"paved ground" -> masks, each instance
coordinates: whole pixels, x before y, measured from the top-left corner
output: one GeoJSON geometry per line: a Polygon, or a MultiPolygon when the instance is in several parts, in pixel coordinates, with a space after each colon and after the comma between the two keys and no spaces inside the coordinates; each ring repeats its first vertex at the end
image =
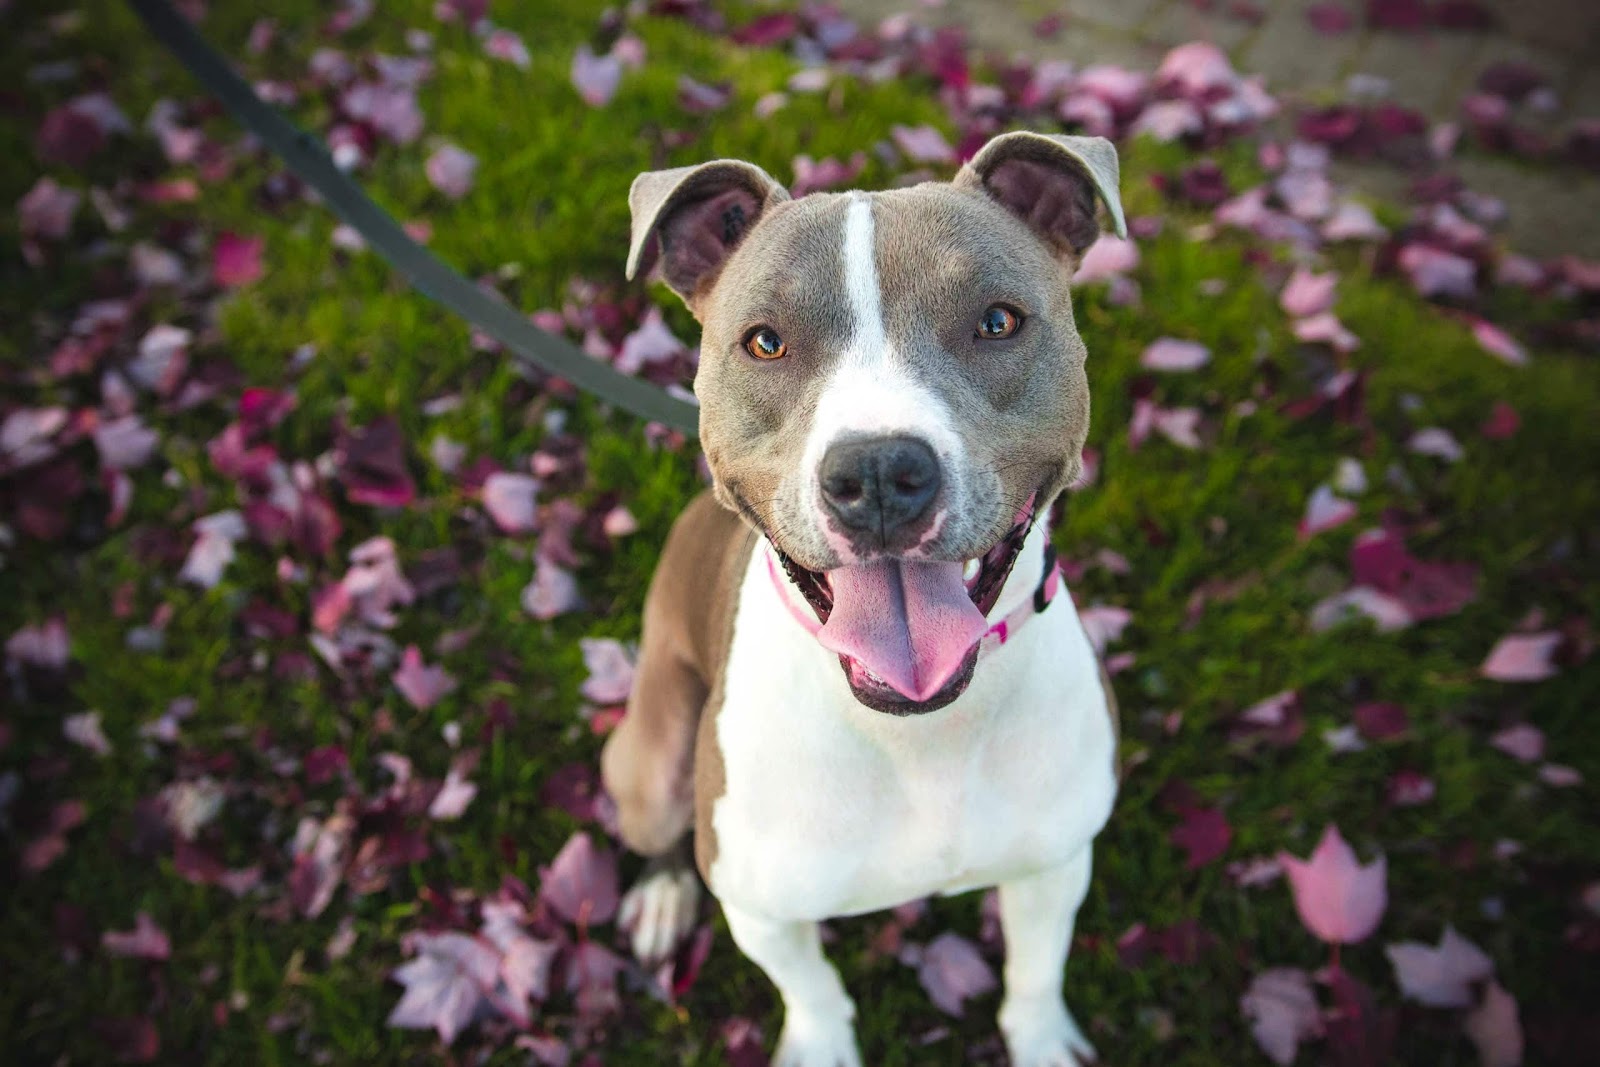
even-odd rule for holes
{"type": "MultiPolygon", "coordinates": [[[[1000,50],[1090,62],[1153,64],[1168,47],[1190,40],[1209,39],[1228,49],[1240,70],[1267,75],[1269,86],[1280,96],[1309,100],[1341,98],[1352,75],[1370,75],[1387,80],[1393,98],[1439,119],[1457,117],[1461,100],[1488,66],[1509,61],[1527,64],[1547,75],[1558,99],[1545,124],[1557,131],[1578,117],[1600,117],[1600,0],[1480,0],[1499,23],[1492,30],[1400,32],[1365,28],[1361,0],[1341,0],[1356,23],[1350,31],[1334,37],[1316,32],[1306,16],[1309,0],[1071,0],[922,0],[920,16],[932,22],[964,25],[978,43],[1000,50]],[[1063,29],[1052,37],[1042,37],[1033,29],[1042,17],[1061,16],[1063,29]],[[1248,6],[1260,11],[1257,19],[1240,18],[1236,10],[1248,6]]],[[[1468,155],[1454,165],[1469,186],[1505,199],[1512,209],[1506,235],[1509,245],[1541,257],[1571,252],[1600,258],[1600,180],[1570,167],[1528,167],[1514,160],[1468,155]]],[[[1359,186],[1382,196],[1403,191],[1408,178],[1391,169],[1378,166],[1351,169],[1347,175],[1359,186]]],[[[840,6],[866,20],[906,10],[916,0],[841,0],[840,6]]]]}

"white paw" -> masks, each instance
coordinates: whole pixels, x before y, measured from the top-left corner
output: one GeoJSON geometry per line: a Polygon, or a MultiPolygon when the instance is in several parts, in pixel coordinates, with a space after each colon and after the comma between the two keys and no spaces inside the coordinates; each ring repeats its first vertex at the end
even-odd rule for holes
{"type": "Polygon", "coordinates": [[[1078,1067],[1098,1059],[1095,1049],[1085,1037],[1064,1005],[1056,1001],[1046,1005],[1007,1005],[1002,1008],[1000,1024],[1006,1040],[1012,1067],[1078,1067]]]}
{"type": "Polygon", "coordinates": [[[787,1011],[783,1032],[772,1060],[772,1067],[861,1067],[861,1060],[849,1018],[834,1020],[811,1020],[787,1011]]]}
{"type": "Polygon", "coordinates": [[[618,917],[620,926],[631,933],[631,943],[634,954],[641,963],[652,966],[668,959],[694,927],[698,911],[700,883],[693,869],[680,862],[651,863],[622,900],[618,917]]]}

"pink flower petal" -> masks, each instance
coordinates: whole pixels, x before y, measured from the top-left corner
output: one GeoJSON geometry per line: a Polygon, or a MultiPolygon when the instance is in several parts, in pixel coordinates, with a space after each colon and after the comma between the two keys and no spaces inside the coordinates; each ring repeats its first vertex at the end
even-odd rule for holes
{"type": "Polygon", "coordinates": [[[1341,353],[1349,353],[1360,347],[1360,339],[1355,335],[1331,312],[1325,312],[1297,321],[1293,327],[1294,336],[1299,340],[1310,343],[1324,343],[1341,353]]]}
{"type": "Polygon", "coordinates": [[[913,127],[896,125],[891,128],[891,135],[896,145],[912,162],[938,164],[954,162],[956,154],[940,131],[929,125],[913,127]]]}
{"type": "Polygon", "coordinates": [[[1476,265],[1471,260],[1427,245],[1407,244],[1399,251],[1398,262],[1420,295],[1427,297],[1441,296],[1468,299],[1475,294],[1476,265]]]}
{"type": "Polygon", "coordinates": [[[483,38],[484,52],[492,58],[508,62],[520,69],[527,70],[531,63],[531,57],[523,40],[518,34],[504,29],[494,29],[483,38]]]}
{"type": "Polygon", "coordinates": [[[615,363],[616,368],[626,374],[638,374],[646,368],[671,361],[687,351],[687,346],[675,336],[667,325],[659,307],[651,306],[641,318],[639,326],[625,337],[618,351],[615,363]]]}
{"type": "Polygon", "coordinates": [[[401,1028],[434,1029],[448,1046],[488,1002],[486,994],[496,989],[501,961],[500,953],[485,941],[460,933],[414,934],[418,954],[392,972],[391,978],[406,988],[404,994],[387,1019],[388,1026],[401,1028]]]}
{"type": "Polygon", "coordinates": [[[455,679],[442,667],[425,665],[417,645],[408,645],[402,655],[401,665],[393,674],[392,681],[403,697],[416,708],[423,711],[427,711],[457,687],[455,679]]]}
{"type": "Polygon", "coordinates": [[[1488,679],[1505,682],[1536,682],[1553,677],[1559,672],[1552,658],[1563,643],[1560,632],[1548,631],[1531,634],[1512,634],[1499,639],[1479,669],[1480,675],[1488,679]]]}
{"type": "Polygon", "coordinates": [[[108,953],[117,956],[159,961],[169,960],[171,953],[171,944],[168,935],[142,910],[136,916],[134,929],[125,932],[107,931],[102,937],[102,945],[108,953]]]}
{"type": "Polygon", "coordinates": [[[1484,319],[1474,318],[1472,322],[1472,332],[1484,350],[1511,366],[1523,367],[1528,364],[1529,358],[1525,349],[1513,338],[1503,330],[1484,319]]]}
{"type": "Polygon", "coordinates": [[[541,869],[540,896],[563,920],[579,925],[592,926],[608,922],[616,913],[619,902],[617,858],[614,853],[596,845],[587,833],[578,832],[571,837],[548,867],[541,869]]]}
{"type": "Polygon", "coordinates": [[[583,100],[592,107],[601,107],[609,103],[620,85],[623,64],[613,52],[597,57],[587,45],[580,45],[576,51],[571,66],[570,75],[572,83],[583,100]]]}
{"type": "Polygon", "coordinates": [[[628,700],[634,677],[634,666],[631,656],[621,642],[610,638],[582,638],[579,642],[584,661],[589,674],[580,689],[581,696],[598,705],[620,704],[628,700]]]}
{"type": "Polygon", "coordinates": [[[1524,1041],[1516,1000],[1496,982],[1491,982],[1486,988],[1482,1003],[1466,1017],[1464,1025],[1466,1033],[1478,1050],[1481,1067],[1520,1067],[1524,1053],[1524,1041]]]}
{"type": "Polygon", "coordinates": [[[264,238],[241,236],[226,231],[218,236],[213,251],[213,262],[212,275],[214,283],[223,287],[235,287],[249,284],[259,279],[263,274],[262,257],[264,238]]]}
{"type": "Polygon", "coordinates": [[[479,161],[474,155],[454,145],[447,144],[434,151],[425,162],[425,172],[428,179],[435,188],[451,200],[460,200],[471,190],[479,161]]]}
{"type": "Polygon", "coordinates": [[[1363,940],[1375,930],[1387,907],[1386,860],[1381,856],[1371,864],[1362,866],[1335,826],[1330,824],[1309,860],[1303,860],[1281,851],[1278,856],[1290,881],[1297,910],[1305,926],[1321,940],[1331,943],[1355,943],[1363,940]]]}
{"type": "Polygon", "coordinates": [[[577,579],[568,571],[546,560],[541,560],[538,564],[533,578],[521,593],[521,605],[527,613],[538,619],[547,620],[576,608],[580,601],[577,579]]]}
{"type": "Polygon", "coordinates": [[[482,490],[482,500],[485,509],[502,532],[510,534],[522,534],[535,530],[537,514],[536,496],[540,488],[539,480],[531,476],[517,473],[495,472],[485,479],[482,490]]]}
{"type": "Polygon", "coordinates": [[[1275,968],[1256,975],[1240,1002],[1240,1011],[1251,1024],[1252,1033],[1263,1052],[1275,1063],[1283,1067],[1293,1063],[1300,1043],[1322,1035],[1322,1015],[1308,973],[1300,968],[1275,968]]]}
{"type": "Polygon", "coordinates": [[[111,743],[104,734],[101,722],[101,713],[95,709],[67,716],[63,720],[63,735],[69,740],[101,757],[108,756],[112,751],[111,743]]]}
{"type": "Polygon", "coordinates": [[[1533,763],[1543,758],[1546,741],[1544,733],[1538,728],[1530,724],[1523,723],[1504,728],[1490,737],[1490,744],[1502,752],[1526,763],[1533,763]]]}
{"type": "Polygon", "coordinates": [[[1083,285],[1108,280],[1131,271],[1138,267],[1140,257],[1137,244],[1131,240],[1125,240],[1109,234],[1102,234],[1085,252],[1072,279],[1075,285],[1083,285]]]}
{"type": "Polygon", "coordinates": [[[1163,336],[1150,344],[1141,355],[1140,363],[1147,369],[1177,372],[1192,371],[1204,366],[1210,361],[1211,353],[1207,347],[1196,342],[1182,340],[1163,336]]]}
{"type": "Polygon", "coordinates": [[[1303,540],[1347,522],[1358,514],[1358,509],[1355,504],[1336,495],[1326,483],[1317,485],[1308,499],[1305,513],[1298,526],[1298,537],[1303,540]]]}
{"type": "Polygon", "coordinates": [[[1407,449],[1418,454],[1429,455],[1453,463],[1463,458],[1464,452],[1460,445],[1449,431],[1439,427],[1430,427],[1416,431],[1407,442],[1407,449]]]}
{"type": "Polygon", "coordinates": [[[75,190],[62,187],[49,177],[41,177],[17,203],[19,227],[23,235],[50,240],[59,240],[67,236],[82,200],[82,194],[75,190]]]}
{"type": "Polygon", "coordinates": [[[1405,942],[1386,946],[1384,950],[1394,969],[1397,982],[1404,997],[1430,1007],[1443,1008],[1465,1008],[1472,1003],[1472,985],[1493,975],[1493,963],[1476,945],[1459,935],[1452,926],[1447,925],[1437,948],[1414,942],[1405,942]]]}
{"type": "Polygon", "coordinates": [[[1300,267],[1294,271],[1280,295],[1280,306],[1291,316],[1298,319],[1321,314],[1331,309],[1339,274],[1331,271],[1319,275],[1300,267]]]}
{"type": "Polygon", "coordinates": [[[993,971],[972,942],[958,934],[947,932],[940,935],[922,949],[917,959],[918,978],[934,1004],[947,1014],[957,1017],[963,1016],[965,1000],[986,994],[998,987],[993,971]]]}
{"type": "Polygon", "coordinates": [[[445,781],[429,806],[428,813],[429,817],[436,820],[452,820],[460,817],[477,794],[478,788],[475,784],[465,778],[459,770],[453,767],[447,774],[445,781]]]}

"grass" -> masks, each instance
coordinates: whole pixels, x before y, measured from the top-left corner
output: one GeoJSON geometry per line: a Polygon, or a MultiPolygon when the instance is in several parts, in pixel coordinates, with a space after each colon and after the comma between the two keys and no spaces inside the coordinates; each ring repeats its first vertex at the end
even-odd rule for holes
{"type": "MultiPolygon", "coordinates": [[[[1250,976],[1265,967],[1323,962],[1281,886],[1241,892],[1218,865],[1187,871],[1157,793],[1176,777],[1225,810],[1235,832],[1229,859],[1308,849],[1332,821],[1365,853],[1388,852],[1392,903],[1379,936],[1345,953],[1346,967],[1396,1002],[1383,942],[1435,938],[1448,921],[1484,947],[1528,1015],[1571,1013],[1600,994],[1600,982],[1561,942],[1578,890],[1600,872],[1593,786],[1554,792],[1485,743],[1498,725],[1528,719],[1546,731],[1552,756],[1600,782],[1599,675],[1578,669],[1526,688],[1481,681],[1474,670],[1494,641],[1534,608],[1553,621],[1595,615],[1600,387],[1590,360],[1546,351],[1520,371],[1485,356],[1462,325],[1342,251],[1338,312],[1359,337],[1373,431],[1320,419],[1291,422],[1267,400],[1248,418],[1232,411],[1272,370],[1291,396],[1303,392],[1308,361],[1239,239],[1195,240],[1148,180],[1184,164],[1183,150],[1138,143],[1123,152],[1128,215],[1172,214],[1161,236],[1142,243],[1141,305],[1113,308],[1098,289],[1080,294],[1077,317],[1090,350],[1100,484],[1076,497],[1057,539],[1069,558],[1112,547],[1132,563],[1128,577],[1090,570],[1073,595],[1131,608],[1134,667],[1118,678],[1126,755],[1139,760],[1104,837],[1068,983],[1070,1001],[1112,1063],[1261,1063],[1236,1005],[1250,976]],[[1316,599],[1343,586],[1350,538],[1394,505],[1431,516],[1409,544],[1420,556],[1481,564],[1481,595],[1459,615],[1386,636],[1359,625],[1317,635],[1303,621],[1316,599]],[[1155,440],[1132,452],[1125,437],[1139,352],[1163,334],[1203,341],[1216,355],[1205,371],[1160,380],[1161,403],[1203,405],[1216,423],[1216,440],[1192,453],[1155,440]],[[1360,456],[1374,483],[1357,522],[1303,543],[1294,532],[1307,495],[1342,455],[1360,456]],[[1120,965],[1113,943],[1134,921],[1163,926],[1195,918],[1219,941],[1193,964],[1120,965]],[[1234,713],[1287,687],[1301,691],[1308,732],[1293,748],[1248,751],[1226,737],[1234,713]],[[1362,699],[1398,700],[1411,712],[1411,736],[1357,755],[1332,756],[1319,737],[1362,699]],[[1437,800],[1402,810],[1384,803],[1385,780],[1403,766],[1435,778],[1437,800]],[[1411,428],[1447,426],[1468,451],[1454,466],[1404,451],[1411,428]],[[1476,432],[1496,399],[1520,410],[1522,432],[1496,444],[1476,432]],[[1240,582],[1240,592],[1186,624],[1190,592],[1217,579],[1240,582]],[[1500,838],[1525,846],[1514,863],[1487,858],[1500,838]],[[1392,468],[1416,483],[1415,499],[1383,484],[1392,468]],[[1148,1024],[1152,1008],[1170,1013],[1174,1034],[1148,1024]],[[1172,737],[1159,724],[1168,711],[1184,713],[1172,737]]],[[[469,651],[446,659],[461,686],[431,712],[412,712],[386,685],[276,679],[248,661],[304,647],[249,638],[238,614],[257,599],[305,617],[306,589],[276,581],[276,554],[247,544],[216,590],[182,587],[156,536],[231,502],[202,447],[230,418],[224,404],[150,417],[163,433],[160,461],[141,473],[129,522],[108,532],[87,513],[61,543],[19,542],[6,559],[0,633],[60,613],[71,629],[74,665],[65,691],[0,706],[14,733],[0,766],[20,772],[24,806],[82,797],[90,816],[46,874],[11,882],[0,928],[0,1041],[17,1063],[105,1062],[94,1019],[150,1013],[161,1029],[164,1063],[453,1063],[432,1036],[386,1029],[401,938],[451,886],[485,893],[510,874],[531,883],[578,824],[536,799],[549,771],[599,751],[577,716],[581,635],[636,638],[643,591],[670,522],[699,484],[692,455],[648,446],[637,424],[579,400],[567,422],[588,444],[586,499],[620,493],[641,529],[579,570],[589,610],[539,624],[517,602],[529,574],[526,545],[486,535],[467,495],[422,458],[440,433],[511,468],[538,446],[548,405],[504,358],[472,349],[467,326],[403,286],[373,255],[331,253],[332,216],[307,205],[261,209],[269,162],[246,160],[194,204],[142,209],[121,241],[236,230],[266,237],[266,277],[224,302],[198,349],[254,385],[293,385],[300,402],[274,438],[284,456],[310,459],[331,447],[333,423],[393,415],[411,443],[422,499],[402,512],[345,506],[338,555],[378,532],[394,538],[405,561],[452,544],[470,561],[466,582],[405,612],[394,638],[426,648],[445,630],[476,629],[469,651]],[[275,775],[276,759],[339,743],[365,793],[382,787],[375,754],[399,750],[437,777],[450,758],[439,732],[450,721],[475,738],[494,699],[510,701],[516,721],[487,743],[473,806],[383,892],[341,897],[316,921],[183,880],[168,859],[140,855],[134,831],[137,801],[210,762],[238,784],[221,823],[229,863],[278,862],[299,814],[327,815],[344,788],[275,775]],[[64,955],[53,927],[63,904],[82,910],[91,929],[125,928],[144,909],[173,935],[169,964],[64,955]],[[116,752],[103,760],[61,743],[61,715],[98,708],[116,752]],[[182,696],[198,702],[178,752],[139,741],[136,728],[182,696]],[[165,603],[173,611],[158,655],[129,650],[126,631],[165,603]],[[346,911],[355,915],[356,950],[331,962],[322,949],[346,911]],[[428,417],[422,399],[459,393],[456,410],[428,417]],[[307,343],[317,355],[297,374],[289,356],[307,343]]],[[[363,184],[400,219],[429,219],[434,250],[470,277],[494,273],[520,308],[558,306],[571,278],[622,288],[629,182],[638,171],[732,155],[783,175],[794,154],[843,155],[884,138],[894,123],[944,122],[930,87],[904,82],[797,95],[775,121],[752,118],[750,105],[792,73],[792,61],[772,51],[736,49],[677,20],[638,20],[650,56],[603,111],[581,106],[566,80],[572,50],[595,30],[595,11],[577,0],[495,10],[533,52],[527,72],[487,58],[461,27],[434,23],[428,2],[390,3],[344,41],[351,52],[401,52],[407,26],[435,30],[437,73],[421,92],[429,127],[482,159],[475,190],[457,205],[440,200],[422,175],[427,144],[381,151],[363,184]],[[733,105],[709,121],[686,116],[676,104],[678,74],[733,82],[733,105]]],[[[838,922],[832,954],[860,1002],[860,1034],[871,1063],[957,1064],[992,1028],[993,996],[954,1022],[933,1010],[909,969],[866,951],[874,920],[838,922]],[[942,1025],[955,1032],[922,1048],[906,1040],[942,1025]]],[[[117,3],[83,4],[76,26],[47,40],[52,5],[30,0],[4,18],[7,70],[74,56],[138,124],[155,98],[195,92],[117,3]]],[[[600,1038],[606,1064],[720,1063],[719,1022],[749,1014],[777,1033],[775,997],[718,925],[717,948],[680,1011],[639,1001],[600,1038]]],[[[70,256],[33,271],[7,251],[0,285],[0,355],[10,399],[40,405],[69,397],[36,369],[75,307],[98,290],[95,265],[70,256]]],[[[274,7],[280,38],[250,74],[298,78],[326,13],[295,0],[274,7]]],[[[1407,1010],[1398,1056],[1406,1063],[1469,1064],[1474,1053],[1445,1014],[1407,1010]]],[[[29,120],[0,126],[0,201],[13,204],[36,178],[29,120]]],[[[104,152],[86,172],[97,185],[167,173],[147,137],[104,152]]],[[[214,5],[204,32],[222,51],[239,57],[253,16],[239,5],[214,5]]],[[[977,897],[940,901],[914,936],[978,929],[977,897]]],[[[31,83],[14,90],[32,116],[61,98],[60,89],[31,83]]],[[[1253,166],[1244,152],[1220,153],[1239,187],[1253,166]]],[[[695,336],[687,314],[658,289],[676,333],[695,336]]],[[[893,176],[875,159],[858,184],[875,188],[893,176]]],[[[481,1062],[524,1062],[506,1042],[481,1062]]],[[[190,312],[155,304],[147,321],[190,312]]],[[[320,130],[319,104],[297,114],[320,130]]]]}

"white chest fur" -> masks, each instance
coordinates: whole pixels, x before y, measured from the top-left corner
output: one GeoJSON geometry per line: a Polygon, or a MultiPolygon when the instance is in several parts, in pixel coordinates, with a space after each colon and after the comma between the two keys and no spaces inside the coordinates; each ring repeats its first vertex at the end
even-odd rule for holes
{"type": "MultiPolygon", "coordinates": [[[[900,718],[867,709],[854,700],[835,656],[816,643],[789,614],[769,576],[762,546],[745,576],[715,732],[725,767],[725,790],[712,811],[718,854],[710,872],[711,889],[725,902],[775,919],[816,919],[875,910],[927,895],[991,885],[1062,863],[1090,841],[1107,819],[1115,793],[1114,736],[1095,658],[1069,596],[1061,595],[1003,646],[982,657],[969,689],[949,707],[926,715],[900,718]]],[[[1031,533],[1017,569],[990,618],[1001,618],[1037,585],[1044,532],[1031,533]]]]}

